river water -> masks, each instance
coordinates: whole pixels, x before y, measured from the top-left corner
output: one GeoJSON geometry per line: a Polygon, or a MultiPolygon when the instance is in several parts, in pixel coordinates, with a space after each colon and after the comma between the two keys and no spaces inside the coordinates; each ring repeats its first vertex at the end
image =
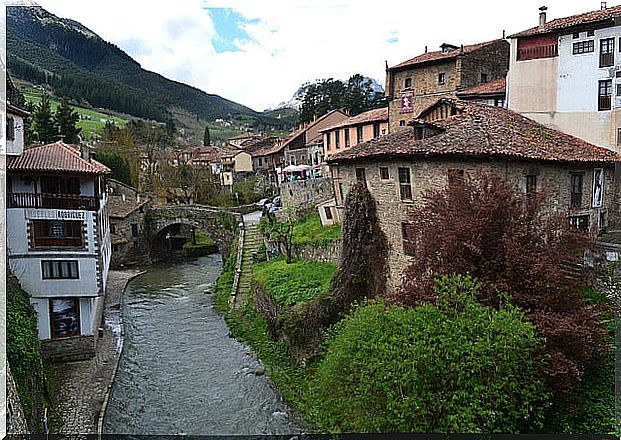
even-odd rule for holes
{"type": "Polygon", "coordinates": [[[156,264],[144,274],[130,281],[125,291],[122,307],[122,313],[125,330],[123,350],[104,421],[104,433],[129,434],[272,435],[301,433],[301,426],[291,411],[283,402],[267,375],[260,375],[261,365],[252,351],[231,338],[226,323],[212,308],[212,296],[203,291],[215,282],[221,271],[222,263],[218,254],[178,264],[156,264]]]}

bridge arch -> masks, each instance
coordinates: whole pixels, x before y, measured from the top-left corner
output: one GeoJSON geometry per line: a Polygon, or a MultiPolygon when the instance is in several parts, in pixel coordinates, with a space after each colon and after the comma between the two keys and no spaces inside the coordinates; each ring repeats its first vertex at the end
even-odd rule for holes
{"type": "Polygon", "coordinates": [[[233,212],[197,206],[170,206],[172,207],[153,208],[146,214],[145,219],[147,234],[153,246],[157,240],[162,238],[161,234],[175,225],[185,225],[202,230],[212,238],[224,259],[229,255],[231,246],[237,232],[238,225],[242,220],[241,215],[233,212]]]}

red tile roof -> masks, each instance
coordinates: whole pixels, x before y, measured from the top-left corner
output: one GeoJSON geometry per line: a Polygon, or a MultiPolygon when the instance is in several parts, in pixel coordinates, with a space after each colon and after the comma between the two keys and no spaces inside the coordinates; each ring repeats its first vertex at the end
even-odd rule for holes
{"type": "MultiPolygon", "coordinates": [[[[346,114],[340,109],[334,109],[325,114],[314,121],[303,127],[301,127],[294,131],[283,143],[283,147],[285,147],[291,142],[299,136],[311,128],[320,123],[328,117],[333,114],[338,112],[344,115],[346,114]]],[[[316,139],[306,139],[306,143],[311,143],[316,139]]]]}
{"type": "MultiPolygon", "coordinates": [[[[426,63],[446,60],[454,58],[461,54],[461,47],[447,52],[437,51],[429,52],[419,55],[411,59],[391,67],[389,69],[394,69],[426,63]]],[[[463,53],[469,53],[474,52],[482,48],[486,47],[503,40],[498,39],[494,40],[470,45],[463,46],[463,53]]]]}
{"type": "Polygon", "coordinates": [[[506,83],[506,78],[500,78],[481,85],[458,91],[457,94],[458,97],[466,96],[481,95],[496,95],[505,93],[506,83]]]}
{"type": "Polygon", "coordinates": [[[608,20],[610,20],[612,26],[614,17],[621,16],[621,5],[618,5],[601,10],[597,10],[567,17],[552,20],[546,23],[543,28],[539,28],[539,26],[534,27],[510,36],[510,38],[520,37],[561,31],[564,29],[576,26],[608,20]]]}
{"type": "Polygon", "coordinates": [[[448,102],[458,108],[458,113],[443,120],[434,121],[433,126],[439,127],[440,133],[424,139],[416,139],[414,130],[405,130],[383,136],[378,139],[362,143],[332,156],[328,159],[328,163],[391,157],[446,156],[479,157],[561,162],[621,162],[621,156],[610,150],[593,145],[581,139],[547,127],[507,109],[469,102],[441,99],[435,105],[448,102]]]}
{"type": "Polygon", "coordinates": [[[12,157],[7,158],[7,170],[12,171],[30,171],[53,172],[60,172],[74,174],[107,174],[111,172],[109,168],[94,160],[89,161],[82,158],[78,146],[69,145],[59,141],[55,143],[32,147],[25,149],[20,156],[12,157]]]}
{"type": "Polygon", "coordinates": [[[324,132],[339,128],[371,123],[373,122],[388,121],[388,107],[373,109],[362,113],[356,116],[350,118],[337,124],[330,127],[319,130],[319,132],[324,132]]]}

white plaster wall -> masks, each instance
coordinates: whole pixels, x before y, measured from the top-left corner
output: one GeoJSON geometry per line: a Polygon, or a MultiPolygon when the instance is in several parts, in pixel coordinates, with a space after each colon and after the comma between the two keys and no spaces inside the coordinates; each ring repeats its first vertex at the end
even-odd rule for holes
{"type": "MultiPolygon", "coordinates": [[[[6,140],[6,155],[19,155],[23,152],[24,142],[24,127],[23,118],[17,115],[9,114],[8,116],[13,117],[14,123],[14,128],[15,140],[6,140]]],[[[4,120],[3,125],[4,127],[4,120]]]]}
{"type": "MultiPolygon", "coordinates": [[[[80,312],[80,331],[81,335],[93,335],[96,330],[97,324],[94,320],[97,303],[101,299],[80,298],[79,302],[80,312]]],[[[37,315],[39,339],[44,340],[51,339],[50,317],[49,310],[49,298],[31,298],[30,302],[35,310],[37,315]]]]}
{"type": "Polygon", "coordinates": [[[20,176],[12,175],[8,177],[12,180],[11,181],[13,192],[19,193],[23,192],[30,193],[34,193],[34,182],[29,180],[28,185],[20,176]]]}
{"type": "Polygon", "coordinates": [[[43,340],[51,338],[50,320],[49,311],[49,302],[47,298],[31,298],[30,302],[36,312],[37,316],[39,339],[43,340]]]}
{"type": "Polygon", "coordinates": [[[509,71],[507,77],[507,98],[508,108],[520,113],[527,112],[547,112],[554,111],[557,107],[556,99],[558,71],[558,57],[521,61],[517,61],[517,39],[511,39],[509,71]]]}
{"type": "Polygon", "coordinates": [[[48,257],[10,258],[9,262],[11,270],[19,280],[23,289],[33,297],[64,297],[87,296],[96,296],[100,294],[98,287],[96,269],[97,258],[85,256],[84,257],[68,256],[57,253],[48,257]],[[43,279],[42,275],[41,260],[67,260],[78,261],[79,279],[43,279]]]}

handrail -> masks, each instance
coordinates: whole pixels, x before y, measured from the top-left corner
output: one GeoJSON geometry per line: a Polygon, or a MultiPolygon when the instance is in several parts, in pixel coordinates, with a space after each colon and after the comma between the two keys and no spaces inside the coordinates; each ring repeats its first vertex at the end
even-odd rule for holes
{"type": "Polygon", "coordinates": [[[232,306],[234,303],[238,292],[239,282],[241,274],[242,268],[241,270],[242,264],[244,243],[245,233],[245,226],[243,222],[240,222],[239,226],[240,228],[240,232],[238,242],[236,261],[236,266],[235,270],[233,283],[231,291],[231,295],[229,298],[229,306],[232,306]]]}
{"type": "Polygon", "coordinates": [[[97,211],[99,208],[99,199],[94,196],[84,196],[72,194],[31,193],[21,192],[8,192],[8,208],[38,208],[61,209],[80,209],[97,211]]]}

